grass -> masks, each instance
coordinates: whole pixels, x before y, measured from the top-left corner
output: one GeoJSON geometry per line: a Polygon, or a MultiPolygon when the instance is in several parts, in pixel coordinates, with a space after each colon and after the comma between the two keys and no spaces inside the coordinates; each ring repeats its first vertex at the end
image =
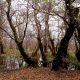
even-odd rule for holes
{"type": "MultiPolygon", "coordinates": [[[[80,62],[78,61],[77,60],[75,56],[75,51],[69,50],[68,53],[69,56],[67,61],[64,61],[68,63],[68,64],[71,63],[75,65],[80,68],[80,62]]],[[[17,49],[5,49],[5,52],[6,54],[1,55],[7,57],[13,56],[17,58],[19,58],[21,56],[19,50],[17,49]]],[[[46,52],[46,54],[48,62],[49,63],[51,63],[54,57],[52,55],[51,51],[49,49],[47,54],[46,52]]],[[[37,58],[35,57],[30,57],[34,60],[37,60],[37,58]]]]}
{"type": "Polygon", "coordinates": [[[18,49],[5,49],[6,56],[7,55],[13,55],[20,56],[20,53],[18,49]]]}
{"type": "Polygon", "coordinates": [[[52,62],[53,58],[53,57],[52,53],[49,49],[47,54],[46,54],[48,62],[52,62]]]}
{"type": "Polygon", "coordinates": [[[75,65],[76,69],[80,69],[80,63],[77,59],[75,55],[75,51],[70,50],[69,52],[68,50],[68,56],[69,54],[68,60],[69,61],[66,63],[71,64],[75,65]]]}

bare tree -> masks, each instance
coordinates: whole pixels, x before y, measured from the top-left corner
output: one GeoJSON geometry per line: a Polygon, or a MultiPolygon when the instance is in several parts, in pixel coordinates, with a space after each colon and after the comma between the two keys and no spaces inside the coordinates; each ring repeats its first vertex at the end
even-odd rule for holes
{"type": "Polygon", "coordinates": [[[46,10],[47,13],[45,13],[45,38],[44,38],[45,40],[44,40],[45,44],[44,44],[44,51],[45,51],[45,54],[48,48],[47,47],[49,47],[52,53],[53,56],[55,54],[54,39],[51,38],[51,33],[50,34],[49,27],[50,27],[48,22],[49,22],[49,17],[50,15],[49,14],[51,12],[52,9],[52,3],[50,1],[46,4],[47,9],[46,10]],[[48,13],[48,14],[47,14],[48,13]]]}
{"type": "MultiPolygon", "coordinates": [[[[43,66],[46,67],[47,65],[47,58],[44,52],[43,46],[41,38],[41,26],[40,22],[37,18],[38,10],[34,9],[34,19],[36,24],[37,30],[37,38],[40,51],[42,56],[43,62],[43,66]]],[[[36,0],[35,3],[34,2],[36,9],[38,6],[36,0]]],[[[34,8],[34,7],[33,6],[33,8],[34,8]]]]}
{"type": "MultiPolygon", "coordinates": [[[[3,42],[2,43],[3,39],[3,32],[0,28],[0,53],[4,53],[3,42]]],[[[3,24],[3,10],[2,1],[0,1],[0,7],[1,5],[0,10],[0,27],[4,27],[2,26],[3,24]]]]}
{"type": "Polygon", "coordinates": [[[79,12],[79,9],[78,8],[74,8],[72,5],[72,4],[74,1],[67,0],[63,0],[65,1],[66,12],[68,17],[68,27],[65,34],[60,43],[57,54],[56,55],[54,61],[53,59],[53,64],[52,68],[55,70],[57,70],[61,67],[63,62],[63,58],[67,55],[67,50],[69,42],[69,41],[71,38],[74,32],[76,25],[77,27],[77,22],[76,18],[79,12]],[[76,14],[74,13],[77,12],[76,14]]]}
{"type": "Polygon", "coordinates": [[[13,40],[14,39],[20,52],[22,56],[26,62],[26,64],[27,62],[29,66],[33,66],[37,65],[37,62],[33,61],[26,53],[23,47],[23,42],[26,32],[28,21],[28,5],[27,8],[27,19],[26,26],[24,30],[24,34],[22,38],[23,39],[18,38],[17,32],[15,27],[12,22],[12,19],[10,15],[11,7],[11,0],[7,0],[8,5],[8,9],[6,13],[7,15],[7,19],[9,23],[10,27],[12,30],[14,36],[13,40]]]}

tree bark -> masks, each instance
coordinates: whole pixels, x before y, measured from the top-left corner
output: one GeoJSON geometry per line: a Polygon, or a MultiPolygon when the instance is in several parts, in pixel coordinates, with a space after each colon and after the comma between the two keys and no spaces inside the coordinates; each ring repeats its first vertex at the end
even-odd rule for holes
{"type": "Polygon", "coordinates": [[[30,66],[34,66],[33,67],[37,66],[37,61],[30,60],[32,59],[28,56],[27,55],[22,45],[22,43],[17,43],[18,48],[25,62],[28,62],[26,63],[30,66]]]}
{"type": "Polygon", "coordinates": [[[3,54],[4,53],[4,49],[2,41],[2,37],[1,39],[2,36],[0,36],[0,53],[3,54]]]}
{"type": "Polygon", "coordinates": [[[76,38],[77,38],[79,44],[79,48],[76,54],[77,59],[80,63],[80,24],[78,22],[79,26],[77,28],[77,34],[78,34],[76,38]]]}
{"type": "Polygon", "coordinates": [[[62,66],[63,62],[63,58],[67,55],[67,50],[69,42],[69,41],[71,38],[74,32],[76,26],[77,28],[78,24],[77,26],[78,22],[77,19],[76,19],[79,13],[79,9],[75,8],[72,6],[72,2],[69,0],[65,0],[66,9],[67,13],[66,11],[68,18],[68,27],[66,31],[65,35],[61,41],[59,46],[58,51],[53,61],[52,65],[52,69],[56,70],[60,70],[58,69],[62,66]]]}
{"type": "Polygon", "coordinates": [[[38,41],[38,43],[41,53],[43,61],[43,66],[46,67],[47,67],[47,59],[43,49],[43,46],[41,42],[41,39],[38,35],[38,39],[37,37],[38,41]]]}
{"type": "MultiPolygon", "coordinates": [[[[46,67],[47,67],[47,58],[44,52],[43,45],[41,39],[41,26],[40,22],[37,18],[38,11],[34,9],[34,19],[36,24],[37,30],[37,38],[40,51],[42,56],[43,62],[43,66],[46,67]]],[[[35,5],[37,6],[36,2],[35,5]]]]}
{"type": "Polygon", "coordinates": [[[55,54],[55,50],[54,41],[55,40],[50,37],[50,39],[51,47],[49,44],[49,47],[51,51],[53,56],[55,56],[56,52],[55,54]]]}
{"type": "Polygon", "coordinates": [[[62,60],[65,55],[67,55],[67,50],[70,38],[71,38],[73,34],[75,29],[74,24],[70,24],[69,28],[67,30],[65,35],[63,39],[61,40],[60,45],[58,49],[57,56],[56,54],[55,60],[54,58],[52,65],[53,63],[52,68],[52,69],[57,70],[58,70],[61,65],[62,67],[62,63],[63,61],[62,60]]]}

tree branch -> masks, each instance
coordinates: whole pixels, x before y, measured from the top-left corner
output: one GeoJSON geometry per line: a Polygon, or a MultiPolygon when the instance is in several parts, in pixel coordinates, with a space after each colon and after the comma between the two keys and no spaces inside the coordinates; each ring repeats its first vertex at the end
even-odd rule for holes
{"type": "Polygon", "coordinates": [[[7,34],[11,39],[15,40],[6,30],[1,27],[0,28],[0,29],[7,33],[7,34]]]}
{"type": "Polygon", "coordinates": [[[23,36],[22,41],[23,41],[25,37],[28,24],[28,18],[29,14],[28,13],[29,11],[28,6],[29,0],[28,0],[27,7],[27,18],[26,27],[25,27],[23,36]]]}
{"type": "Polygon", "coordinates": [[[11,0],[7,0],[8,6],[8,11],[6,12],[7,16],[7,19],[11,28],[13,32],[14,38],[17,43],[18,39],[18,38],[16,30],[14,26],[13,25],[12,20],[10,16],[10,10],[11,4],[11,0]]]}
{"type": "Polygon", "coordinates": [[[61,19],[63,19],[64,22],[66,22],[66,24],[69,24],[67,21],[63,16],[60,15],[57,12],[53,11],[53,13],[49,13],[45,11],[43,11],[34,7],[33,4],[32,7],[33,9],[37,10],[38,12],[46,13],[46,14],[54,16],[54,14],[60,17],[61,19]],[[53,14],[53,13],[55,13],[53,14]]]}

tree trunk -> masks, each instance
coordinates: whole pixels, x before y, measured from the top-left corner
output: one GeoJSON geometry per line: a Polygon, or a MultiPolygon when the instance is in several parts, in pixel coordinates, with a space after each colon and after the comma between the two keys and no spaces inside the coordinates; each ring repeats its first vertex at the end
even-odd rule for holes
{"type": "Polygon", "coordinates": [[[39,51],[39,47],[37,47],[37,49],[32,53],[32,57],[36,57],[37,55],[38,49],[39,51]]]}
{"type": "Polygon", "coordinates": [[[77,29],[78,37],[79,48],[80,46],[80,23],[77,29]]]}
{"type": "Polygon", "coordinates": [[[41,39],[38,34],[37,40],[38,38],[38,43],[41,53],[43,61],[43,66],[46,67],[47,67],[47,59],[43,49],[43,46],[41,42],[41,39]]]}
{"type": "Polygon", "coordinates": [[[65,0],[65,4],[66,8],[65,6],[66,10],[66,11],[68,19],[68,27],[66,31],[65,35],[62,40],[61,39],[60,45],[58,49],[58,51],[53,61],[52,65],[52,69],[57,70],[61,67],[63,63],[63,59],[67,54],[67,50],[69,42],[69,41],[71,38],[74,32],[75,28],[76,27],[80,26],[78,24],[77,18],[79,13],[79,9],[78,8],[74,8],[72,5],[73,1],[69,0],[65,0]]]}
{"type": "MultiPolygon", "coordinates": [[[[37,34],[38,32],[37,37],[38,43],[40,51],[42,56],[43,62],[43,66],[46,67],[47,67],[47,60],[46,56],[44,52],[43,45],[41,39],[41,26],[40,22],[37,18],[38,11],[34,9],[34,19],[36,24],[37,30],[37,34]]],[[[37,6],[36,2],[35,5],[37,6]]]]}
{"type": "Polygon", "coordinates": [[[77,34],[78,34],[77,38],[79,45],[79,49],[76,54],[77,60],[80,61],[80,26],[79,28],[80,24],[77,28],[77,34]]]}
{"type": "Polygon", "coordinates": [[[0,35],[0,53],[3,54],[4,52],[4,50],[2,40],[2,35],[0,35]]]}
{"type": "Polygon", "coordinates": [[[33,67],[37,66],[37,61],[33,61],[29,56],[28,57],[22,45],[22,43],[17,43],[18,48],[25,62],[28,63],[29,66],[33,66],[33,67]]]}
{"type": "MultiPolygon", "coordinates": [[[[51,44],[53,48],[53,44],[51,40],[51,37],[49,29],[49,22],[48,24],[49,20],[49,16],[51,15],[48,14],[46,14],[51,12],[52,8],[52,4],[49,0],[48,4],[46,4],[47,10],[46,8],[46,12],[48,12],[46,13],[45,14],[45,29],[44,42],[44,52],[47,53],[47,49],[49,48],[49,41],[51,44]]],[[[53,54],[53,49],[50,48],[52,52],[53,54]]]]}
{"type": "Polygon", "coordinates": [[[53,56],[55,55],[55,50],[54,41],[55,40],[51,39],[51,36],[50,39],[51,47],[49,44],[49,47],[51,51],[53,56]]]}
{"type": "Polygon", "coordinates": [[[3,54],[4,53],[3,46],[3,45],[0,41],[0,53],[3,54]]]}
{"type": "Polygon", "coordinates": [[[60,45],[58,49],[58,51],[54,60],[53,61],[52,65],[52,69],[57,70],[58,70],[60,66],[62,66],[63,61],[62,60],[63,57],[67,55],[67,50],[70,38],[71,38],[74,32],[75,28],[74,26],[76,26],[74,24],[70,24],[68,29],[67,30],[65,35],[61,41],[60,45]]]}

